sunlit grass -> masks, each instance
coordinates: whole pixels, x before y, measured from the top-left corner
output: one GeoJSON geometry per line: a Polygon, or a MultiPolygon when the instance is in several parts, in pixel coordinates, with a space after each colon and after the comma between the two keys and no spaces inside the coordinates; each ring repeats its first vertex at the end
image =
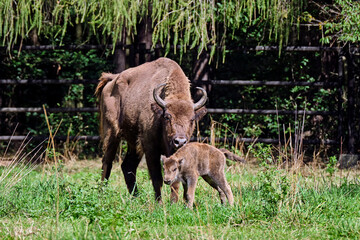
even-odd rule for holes
{"type": "MultiPolygon", "coordinates": [[[[35,168],[37,163],[39,163],[40,158],[44,151],[41,146],[43,144],[41,143],[28,152],[27,150],[28,146],[32,140],[27,136],[23,141],[17,150],[12,156],[6,163],[0,175],[0,192],[4,195],[8,194],[18,182],[19,182],[35,168]]],[[[8,150],[11,143],[11,139],[6,148],[0,157],[0,160],[5,159],[8,150]]]]}
{"type": "MultiPolygon", "coordinates": [[[[145,164],[141,163],[137,175],[138,186],[140,194],[135,198],[128,193],[119,162],[114,164],[112,174],[106,185],[100,184],[101,160],[85,161],[55,161],[38,166],[25,164],[33,161],[42,150],[34,150],[26,154],[21,146],[13,159],[19,159],[9,166],[0,168],[0,186],[2,190],[0,197],[0,239],[151,239],[321,239],[358,238],[360,234],[360,199],[359,170],[340,171],[333,165],[331,173],[326,169],[315,168],[311,165],[297,164],[295,169],[291,166],[292,154],[297,153],[297,161],[303,162],[301,149],[290,146],[282,148],[283,153],[289,152],[289,157],[282,160],[289,161],[290,167],[285,166],[273,154],[274,148],[264,145],[249,145],[254,148],[240,144],[231,149],[247,157],[248,164],[229,162],[226,168],[226,176],[234,194],[234,206],[221,205],[218,193],[203,180],[199,180],[195,196],[195,205],[193,210],[188,209],[182,199],[176,204],[170,204],[170,188],[165,184],[163,188],[163,204],[158,204],[154,199],[154,192],[145,164]]],[[[54,144],[50,150],[56,155],[54,144]]]]}
{"type": "MultiPolygon", "coordinates": [[[[284,170],[271,170],[261,167],[253,167],[236,164],[228,168],[227,177],[234,193],[235,207],[221,205],[217,192],[201,180],[196,191],[194,211],[187,208],[182,200],[175,204],[170,204],[170,190],[168,186],[163,186],[163,204],[159,205],[155,200],[151,183],[145,166],[139,169],[138,180],[140,193],[139,197],[134,198],[128,194],[119,165],[115,164],[113,173],[107,186],[103,187],[99,184],[101,164],[99,160],[72,163],[68,166],[63,164],[58,168],[59,176],[57,180],[54,167],[38,168],[22,178],[8,193],[0,197],[0,238],[16,238],[43,239],[47,238],[72,239],[94,238],[99,239],[117,238],[127,239],[220,239],[241,238],[264,239],[314,238],[318,239],[339,238],[356,238],[360,233],[360,197],[359,176],[357,172],[352,172],[350,176],[343,172],[341,178],[339,171],[332,179],[321,169],[306,169],[313,174],[305,177],[299,172],[293,175],[284,170]],[[290,186],[283,199],[276,201],[278,186],[277,178],[286,177],[282,183],[290,186]],[[264,186],[269,186],[263,176],[266,171],[268,179],[276,183],[269,188],[270,194],[264,194],[264,186]],[[57,213],[56,206],[57,190],[59,194],[59,208],[57,213]],[[55,227],[57,214],[59,214],[58,232],[55,227]],[[274,208],[269,208],[269,204],[273,204],[274,208]]],[[[7,169],[1,168],[1,175],[7,169]]]]}

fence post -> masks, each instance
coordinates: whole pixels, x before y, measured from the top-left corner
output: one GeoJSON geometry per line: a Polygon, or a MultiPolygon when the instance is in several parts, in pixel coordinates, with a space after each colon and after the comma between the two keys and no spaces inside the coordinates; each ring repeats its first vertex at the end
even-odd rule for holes
{"type": "Polygon", "coordinates": [[[136,53],[135,49],[134,44],[131,44],[129,48],[129,67],[134,67],[135,65],[135,61],[136,53]]]}
{"type": "Polygon", "coordinates": [[[139,65],[145,63],[146,61],[146,44],[144,43],[139,43],[139,65]]]}
{"type": "Polygon", "coordinates": [[[343,135],[343,110],[342,106],[343,102],[342,100],[343,96],[343,83],[344,67],[344,63],[346,60],[346,59],[343,53],[343,49],[342,48],[339,52],[338,50],[338,104],[337,108],[338,112],[338,138],[340,145],[340,147],[342,147],[343,135]]]}
{"type": "Polygon", "coordinates": [[[355,77],[354,73],[353,60],[354,62],[353,56],[350,52],[350,48],[347,48],[347,57],[348,61],[347,82],[347,119],[348,141],[348,153],[351,154],[355,154],[355,123],[354,119],[355,103],[354,99],[355,91],[355,77]]]}

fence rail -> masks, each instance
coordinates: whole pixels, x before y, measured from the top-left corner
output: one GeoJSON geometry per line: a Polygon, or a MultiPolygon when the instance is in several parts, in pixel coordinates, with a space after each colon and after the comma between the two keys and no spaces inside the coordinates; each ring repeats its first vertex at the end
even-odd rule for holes
{"type": "MultiPolygon", "coordinates": [[[[232,143],[238,142],[251,143],[258,142],[272,144],[279,144],[279,139],[263,138],[246,138],[240,137],[238,138],[215,138],[215,142],[234,142],[232,143]]],[[[19,141],[30,140],[41,141],[49,139],[49,136],[0,136],[0,141],[19,141]]],[[[64,141],[70,140],[71,141],[76,141],[80,140],[87,141],[99,141],[101,140],[100,136],[55,136],[54,138],[55,140],[64,141]]],[[[303,142],[306,145],[312,144],[335,145],[339,143],[337,140],[333,140],[327,139],[323,140],[317,139],[304,139],[303,142]]],[[[196,141],[203,142],[209,142],[212,140],[207,137],[192,137],[191,140],[192,142],[196,141]]],[[[280,143],[283,144],[285,143],[285,139],[280,139],[280,143]]]]}
{"type": "Polygon", "coordinates": [[[341,85],[337,82],[305,82],[297,81],[293,82],[283,81],[269,81],[249,80],[211,80],[209,81],[201,81],[201,84],[220,85],[232,85],[247,86],[251,85],[256,86],[300,86],[323,87],[338,87],[341,85]]]}
{"type": "MultiPolygon", "coordinates": [[[[80,50],[103,49],[114,49],[114,47],[118,49],[132,49],[135,47],[132,45],[128,45],[118,44],[114,46],[113,44],[99,45],[84,44],[82,45],[38,45],[40,46],[31,45],[13,46],[12,49],[15,50],[80,50]]],[[[309,52],[332,51],[339,52],[344,49],[341,47],[314,46],[287,46],[281,48],[282,51],[295,52],[309,52]]],[[[279,46],[239,46],[234,48],[227,48],[228,50],[245,51],[278,51],[280,50],[279,46]]],[[[154,48],[150,49],[146,49],[141,45],[145,44],[139,44],[139,49],[142,51],[149,51],[157,49],[165,49],[161,44],[157,44],[154,48]]],[[[359,52],[359,48],[355,46],[351,46],[350,49],[353,52],[359,52]]],[[[0,51],[7,51],[8,47],[4,46],[0,46],[0,51]]],[[[182,46],[178,45],[177,44],[176,48],[181,50],[182,46]]],[[[214,46],[208,46],[210,50],[214,46]]],[[[172,44],[171,49],[175,48],[172,44]]]]}
{"type": "Polygon", "coordinates": [[[69,80],[63,79],[23,79],[19,80],[11,79],[0,79],[0,84],[13,85],[28,85],[32,84],[36,85],[39,84],[58,85],[62,85],[81,84],[96,84],[100,81],[99,80],[93,79],[73,79],[69,80]]]}
{"type": "MultiPolygon", "coordinates": [[[[306,115],[337,115],[337,112],[329,111],[325,111],[291,110],[269,110],[247,109],[234,109],[212,108],[208,108],[207,111],[212,114],[226,114],[224,113],[233,114],[255,114],[264,115],[268,114],[289,115],[294,115],[296,114],[301,115],[305,114],[306,115]]],[[[51,112],[55,113],[64,112],[74,113],[79,112],[98,112],[98,108],[94,107],[87,107],[85,108],[46,108],[47,112],[51,112]]],[[[39,113],[43,112],[43,108],[39,107],[34,108],[12,107],[7,108],[0,108],[0,113],[10,112],[11,113],[34,112],[39,113]]]]}
{"type": "MultiPolygon", "coordinates": [[[[337,82],[307,82],[295,81],[293,82],[283,81],[247,80],[211,80],[207,81],[201,81],[198,83],[209,85],[232,85],[247,86],[251,85],[258,86],[300,86],[321,87],[338,87],[341,85],[337,82]]],[[[10,79],[0,79],[0,84],[13,85],[28,85],[32,84],[37,85],[37,84],[58,85],[85,84],[96,84],[100,81],[96,79],[73,79],[69,80],[63,79],[22,79],[18,80],[10,79]]]]}
{"type": "MultiPolygon", "coordinates": [[[[334,115],[338,116],[338,140],[311,140],[303,141],[309,144],[338,144],[343,135],[343,119],[346,114],[350,115],[347,123],[348,127],[353,125],[354,120],[351,114],[345,112],[342,106],[343,87],[347,85],[352,87],[351,82],[354,79],[350,77],[348,82],[344,81],[344,66],[345,62],[344,57],[347,54],[358,54],[360,50],[358,47],[349,46],[346,50],[342,47],[308,46],[287,46],[281,48],[281,51],[290,52],[321,52],[325,51],[338,53],[338,79],[333,82],[311,82],[295,81],[291,82],[287,81],[249,80],[213,80],[196,82],[197,84],[212,85],[244,86],[248,85],[259,86],[287,86],[291,87],[298,86],[305,86],[321,88],[337,88],[338,102],[336,110],[331,111],[285,110],[284,109],[276,110],[262,109],[264,110],[254,109],[234,109],[208,108],[208,112],[212,114],[222,114],[226,113],[237,114],[269,114],[288,115],[292,114],[321,115],[334,115]]],[[[145,54],[154,53],[155,50],[164,48],[158,45],[151,49],[145,49],[143,45],[133,46],[135,45],[117,45],[109,44],[107,45],[72,45],[56,46],[52,45],[30,46],[16,46],[11,49],[26,50],[87,50],[96,49],[100,50],[109,49],[129,49],[132,57],[134,53],[145,54]]],[[[38,85],[42,84],[57,85],[84,84],[98,84],[98,79],[73,79],[69,80],[61,79],[22,79],[18,80],[10,79],[0,79],[0,84],[13,85],[38,85]]],[[[252,51],[280,51],[279,46],[240,46],[229,50],[232,50],[246,53],[252,51]]],[[[0,113],[44,112],[41,107],[23,108],[25,107],[5,107],[0,109],[0,113]]],[[[47,112],[67,112],[71,113],[80,112],[97,112],[98,108],[93,107],[85,108],[48,108],[47,112]]],[[[99,136],[73,136],[69,139],[92,140],[99,140],[99,136]]],[[[258,142],[273,143],[278,143],[278,139],[267,139],[257,139],[258,142]]],[[[247,138],[239,138],[238,140],[246,142],[251,142],[255,139],[247,138]]],[[[12,140],[20,141],[25,136],[13,136],[12,140]]],[[[0,136],[0,141],[8,141],[10,136],[0,136]]],[[[0,47],[0,51],[8,51],[7,47],[0,47]]],[[[352,131],[349,131],[349,139],[353,138],[352,131]]],[[[59,136],[58,139],[66,140],[66,138],[59,136]]],[[[39,138],[42,136],[34,136],[34,138],[39,138]]],[[[181,46],[175,46],[177,49],[181,46]]],[[[351,106],[346,109],[352,109],[351,106]]]]}

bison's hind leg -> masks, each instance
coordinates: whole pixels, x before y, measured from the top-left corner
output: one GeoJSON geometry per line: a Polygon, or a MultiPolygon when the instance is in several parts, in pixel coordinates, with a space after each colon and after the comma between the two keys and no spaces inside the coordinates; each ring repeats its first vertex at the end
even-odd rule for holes
{"type": "Polygon", "coordinates": [[[114,136],[109,136],[106,140],[105,139],[106,143],[104,146],[104,155],[102,161],[102,181],[107,180],[109,179],[112,167],[112,164],[115,158],[116,154],[119,144],[120,140],[118,137],[114,136]]]}

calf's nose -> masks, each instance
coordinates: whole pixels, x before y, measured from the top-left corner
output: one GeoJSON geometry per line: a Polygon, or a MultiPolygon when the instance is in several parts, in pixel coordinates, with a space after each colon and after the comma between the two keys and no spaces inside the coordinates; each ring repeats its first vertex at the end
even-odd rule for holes
{"type": "Polygon", "coordinates": [[[177,148],[179,148],[187,143],[187,139],[184,137],[176,137],[173,141],[174,146],[177,148]]]}

